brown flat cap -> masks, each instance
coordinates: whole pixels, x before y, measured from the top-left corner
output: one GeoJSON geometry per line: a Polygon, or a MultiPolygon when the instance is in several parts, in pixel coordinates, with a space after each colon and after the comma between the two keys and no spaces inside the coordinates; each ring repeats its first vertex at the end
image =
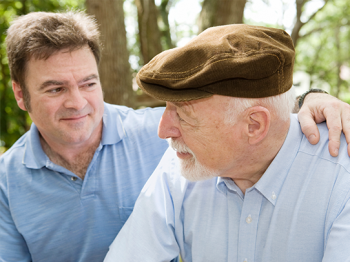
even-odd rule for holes
{"type": "Polygon", "coordinates": [[[291,37],[283,30],[242,24],[234,24],[209,28],[197,36],[184,46],[165,51],[155,57],[139,71],[136,78],[139,86],[148,94],[158,99],[166,101],[186,101],[209,97],[215,94],[236,97],[257,98],[277,95],[285,92],[291,88],[292,84],[294,57],[294,48],[291,37]]]}

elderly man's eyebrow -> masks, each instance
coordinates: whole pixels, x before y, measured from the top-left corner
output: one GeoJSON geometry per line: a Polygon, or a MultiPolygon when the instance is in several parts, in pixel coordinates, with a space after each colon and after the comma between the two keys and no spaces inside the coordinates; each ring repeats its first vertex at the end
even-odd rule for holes
{"type": "Polygon", "coordinates": [[[192,115],[191,112],[188,107],[190,107],[192,110],[192,105],[190,103],[186,102],[172,102],[174,105],[181,109],[181,111],[183,111],[187,116],[191,116],[192,115]]]}
{"type": "Polygon", "coordinates": [[[178,107],[182,107],[183,106],[183,102],[172,102],[174,105],[178,107]]]}

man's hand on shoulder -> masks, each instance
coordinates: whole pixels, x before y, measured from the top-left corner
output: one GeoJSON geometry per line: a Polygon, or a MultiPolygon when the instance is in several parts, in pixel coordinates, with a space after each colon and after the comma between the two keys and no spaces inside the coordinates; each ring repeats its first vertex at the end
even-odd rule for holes
{"type": "Polygon", "coordinates": [[[326,121],[329,132],[329,151],[332,156],[337,156],[340,145],[340,137],[342,130],[345,135],[348,146],[348,153],[350,157],[350,105],[330,95],[322,93],[308,93],[305,97],[302,105],[299,111],[298,116],[302,131],[312,145],[318,143],[320,136],[316,123],[320,123],[326,121]]]}

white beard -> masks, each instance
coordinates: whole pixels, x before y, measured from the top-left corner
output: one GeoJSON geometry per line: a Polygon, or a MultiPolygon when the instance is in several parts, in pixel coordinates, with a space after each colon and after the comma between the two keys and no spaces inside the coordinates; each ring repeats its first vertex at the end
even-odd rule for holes
{"type": "Polygon", "coordinates": [[[180,153],[188,153],[192,155],[192,157],[188,159],[178,159],[180,160],[181,170],[181,175],[187,179],[191,181],[197,181],[209,179],[218,176],[218,172],[212,169],[210,169],[202,165],[196,158],[193,152],[184,144],[179,143],[178,141],[171,138],[167,139],[167,140],[170,146],[176,151],[180,153]]]}

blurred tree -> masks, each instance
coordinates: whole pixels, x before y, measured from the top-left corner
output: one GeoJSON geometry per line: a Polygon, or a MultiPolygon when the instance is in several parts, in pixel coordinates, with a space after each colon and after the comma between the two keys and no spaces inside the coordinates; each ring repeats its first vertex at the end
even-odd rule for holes
{"type": "Polygon", "coordinates": [[[296,59],[295,70],[299,70],[307,72],[310,76],[311,85],[316,83],[319,87],[323,83],[328,83],[331,88],[331,94],[340,98],[350,103],[349,91],[350,77],[350,48],[349,44],[350,38],[350,7],[347,0],[338,0],[336,1],[330,1],[325,8],[314,17],[300,32],[300,36],[296,50],[296,59]]]}
{"type": "Polygon", "coordinates": [[[174,0],[161,0],[161,3],[159,7],[159,12],[161,19],[160,18],[161,23],[158,23],[160,27],[162,44],[164,50],[171,49],[169,48],[174,48],[175,46],[171,38],[170,28],[169,21],[169,12],[174,3],[174,0]]]}
{"type": "Polygon", "coordinates": [[[171,37],[169,21],[169,12],[171,8],[174,4],[174,1],[170,0],[161,0],[159,7],[156,5],[154,0],[134,0],[135,4],[137,8],[138,18],[138,36],[141,53],[141,64],[145,64],[149,62],[154,56],[165,50],[175,47],[171,37]]]}
{"type": "Polygon", "coordinates": [[[204,0],[202,4],[202,9],[200,13],[198,24],[199,29],[199,33],[210,27],[222,25],[231,24],[243,23],[244,10],[247,0],[219,0],[221,1],[213,0],[204,0]]]}
{"type": "MultiPolygon", "coordinates": [[[[141,57],[140,61],[141,65],[147,64],[152,58],[164,50],[174,47],[171,38],[169,22],[168,18],[170,9],[172,4],[172,0],[162,0],[159,6],[156,5],[154,0],[135,0],[135,4],[137,8],[138,20],[138,35],[141,57]]],[[[155,99],[142,92],[137,92],[135,107],[146,106],[154,107],[157,106],[165,106],[164,102],[155,99]]]]}
{"type": "Polygon", "coordinates": [[[293,29],[291,35],[294,45],[297,46],[297,42],[300,36],[300,32],[301,28],[315,17],[317,13],[321,11],[326,5],[328,1],[329,0],[323,0],[323,5],[309,16],[305,22],[302,22],[301,18],[303,14],[304,8],[306,3],[313,1],[311,0],[296,0],[296,17],[293,29]]]}
{"type": "Polygon", "coordinates": [[[102,53],[102,59],[99,68],[100,78],[104,94],[105,101],[109,103],[130,106],[134,106],[134,96],[132,86],[132,74],[129,62],[129,53],[127,47],[126,33],[124,19],[123,0],[86,0],[87,12],[95,16],[99,24],[101,35],[101,39],[104,46],[102,53]]]}
{"type": "Polygon", "coordinates": [[[143,64],[147,63],[156,55],[163,51],[161,43],[161,33],[160,29],[158,25],[158,21],[159,13],[154,1],[155,0],[134,0],[137,7],[138,13],[138,21],[139,35],[140,47],[142,56],[143,64]]]}

